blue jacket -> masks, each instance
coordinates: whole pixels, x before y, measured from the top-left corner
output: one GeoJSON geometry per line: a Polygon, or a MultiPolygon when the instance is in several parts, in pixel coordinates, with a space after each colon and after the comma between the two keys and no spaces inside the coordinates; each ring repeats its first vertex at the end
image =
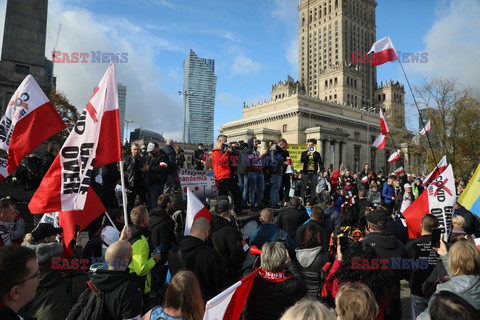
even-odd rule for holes
{"type": "Polygon", "coordinates": [[[280,230],[280,235],[278,227],[272,223],[268,223],[266,224],[262,224],[255,230],[251,233],[249,241],[251,246],[256,245],[260,250],[265,242],[275,242],[280,239],[278,238],[285,239],[286,244],[286,248],[290,251],[294,251],[296,249],[296,245],[292,238],[284,230],[280,230]]]}
{"type": "Polygon", "coordinates": [[[382,196],[384,199],[385,204],[391,204],[395,201],[393,200],[392,199],[393,196],[394,198],[395,192],[394,186],[390,185],[387,184],[389,183],[384,183],[383,185],[382,192],[382,196]]]}

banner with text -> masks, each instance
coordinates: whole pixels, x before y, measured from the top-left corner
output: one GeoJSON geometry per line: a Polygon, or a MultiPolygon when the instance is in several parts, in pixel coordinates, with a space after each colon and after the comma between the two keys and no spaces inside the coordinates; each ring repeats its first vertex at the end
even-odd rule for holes
{"type": "Polygon", "coordinates": [[[218,193],[215,182],[213,171],[199,170],[187,169],[183,168],[179,170],[179,180],[181,185],[183,198],[185,198],[187,193],[187,187],[199,198],[213,198],[217,197],[218,193]]]}

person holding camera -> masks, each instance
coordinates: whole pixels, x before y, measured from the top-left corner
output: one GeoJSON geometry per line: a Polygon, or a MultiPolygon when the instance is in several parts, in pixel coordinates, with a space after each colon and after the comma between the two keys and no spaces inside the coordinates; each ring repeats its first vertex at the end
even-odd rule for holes
{"type": "Polygon", "coordinates": [[[217,145],[212,151],[212,164],[217,187],[220,195],[228,196],[230,191],[232,195],[234,204],[234,210],[237,215],[241,213],[241,206],[242,194],[238,184],[238,180],[233,176],[232,172],[236,172],[230,167],[238,165],[239,158],[235,154],[232,146],[227,145],[227,136],[221,134],[217,138],[217,145]]]}
{"type": "Polygon", "coordinates": [[[307,150],[301,153],[301,161],[303,164],[302,176],[301,185],[301,196],[303,200],[305,197],[306,189],[309,182],[312,191],[310,198],[310,203],[314,204],[316,186],[318,178],[319,169],[322,173],[324,169],[321,154],[316,150],[315,146],[317,142],[316,139],[310,139],[307,143],[307,150]]]}
{"type": "Polygon", "coordinates": [[[204,149],[203,143],[199,143],[197,148],[198,149],[194,150],[192,158],[192,164],[195,170],[203,170],[205,165],[204,154],[206,153],[206,149],[204,149]]]}

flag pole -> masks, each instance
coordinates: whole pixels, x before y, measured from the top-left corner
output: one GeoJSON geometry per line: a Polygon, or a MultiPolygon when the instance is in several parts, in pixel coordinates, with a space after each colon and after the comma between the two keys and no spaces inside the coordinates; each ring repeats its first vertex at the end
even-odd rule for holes
{"type": "Polygon", "coordinates": [[[123,162],[121,159],[119,162],[120,171],[121,183],[122,199],[124,218],[125,226],[128,231],[128,223],[127,204],[127,198],[125,192],[126,188],[125,186],[124,169],[123,162]]]}
{"type": "MultiPolygon", "coordinates": [[[[413,93],[413,91],[407,76],[400,59],[398,59],[398,61],[400,65],[410,91],[415,104],[417,110],[419,114],[421,123],[422,123],[422,128],[425,128],[425,124],[422,116],[420,116],[420,110],[418,106],[418,104],[415,97],[413,93]]],[[[434,162],[437,169],[438,170],[437,162],[436,159],[434,151],[429,138],[429,134],[427,131],[425,135],[426,136],[428,143],[432,153],[434,162]]],[[[427,169],[428,167],[428,161],[427,163],[427,169]]]]}

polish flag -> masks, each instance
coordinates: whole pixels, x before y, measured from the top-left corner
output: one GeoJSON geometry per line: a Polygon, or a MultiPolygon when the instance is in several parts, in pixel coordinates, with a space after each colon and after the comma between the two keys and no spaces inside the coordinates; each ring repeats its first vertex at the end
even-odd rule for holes
{"type": "Polygon", "coordinates": [[[404,172],[403,166],[401,166],[395,170],[394,173],[396,176],[403,174],[404,172]]]}
{"type": "Polygon", "coordinates": [[[399,149],[397,149],[397,151],[390,156],[388,160],[389,163],[392,163],[400,159],[401,157],[401,153],[399,149]]]}
{"type": "Polygon", "coordinates": [[[386,120],[383,114],[382,109],[380,109],[379,113],[380,117],[380,121],[381,133],[386,136],[388,134],[389,130],[386,120]]]}
{"type": "Polygon", "coordinates": [[[184,235],[190,235],[190,230],[194,220],[200,217],[204,217],[211,222],[211,213],[199,199],[195,195],[188,187],[187,190],[187,208],[184,235]]]}
{"type": "Polygon", "coordinates": [[[371,50],[367,53],[369,54],[373,51],[372,63],[371,61],[372,66],[377,66],[386,63],[386,62],[398,60],[398,57],[389,36],[388,36],[379,40],[372,45],[371,50]]]}
{"type": "Polygon", "coordinates": [[[362,176],[361,182],[364,184],[368,183],[368,176],[364,176],[363,178],[362,176]]]}
{"type": "Polygon", "coordinates": [[[421,236],[421,231],[420,227],[422,218],[427,214],[430,213],[436,216],[439,222],[439,228],[442,228],[444,233],[448,236],[450,229],[450,223],[453,211],[454,204],[456,203],[456,194],[454,177],[451,165],[449,165],[446,170],[436,177],[434,181],[436,182],[429,185],[425,191],[403,212],[403,216],[405,217],[409,235],[409,239],[415,239],[421,236]]]}
{"type": "Polygon", "coordinates": [[[206,305],[203,320],[234,319],[240,319],[243,309],[245,305],[251,288],[253,284],[254,280],[260,269],[258,268],[234,284],[207,302],[206,305]]]}
{"type": "Polygon", "coordinates": [[[426,186],[429,184],[437,177],[447,169],[448,165],[447,161],[446,156],[443,156],[441,160],[440,160],[435,168],[430,174],[425,177],[423,181],[422,186],[426,186]]]}
{"type": "Polygon", "coordinates": [[[423,135],[424,135],[429,132],[430,132],[431,129],[430,124],[430,119],[426,124],[424,128],[421,129],[419,133],[423,135]]]}
{"type": "MultiPolygon", "coordinates": [[[[81,230],[106,210],[90,185],[93,178],[93,169],[98,168],[111,163],[120,161],[122,157],[121,153],[117,88],[115,77],[115,65],[111,63],[77,122],[31,200],[29,204],[30,212],[36,214],[59,211],[61,221],[65,230],[79,224],[81,230]]],[[[69,237],[74,235],[74,231],[68,229],[69,236],[65,237],[65,243],[69,246],[69,237]]]]}
{"type": "Polygon", "coordinates": [[[21,160],[47,139],[64,129],[66,126],[53,105],[48,99],[35,80],[32,75],[28,75],[22,82],[16,90],[8,104],[4,115],[0,122],[0,148],[6,151],[8,155],[6,159],[0,158],[0,180],[12,173],[18,166],[21,160]]]}
{"type": "Polygon", "coordinates": [[[380,150],[384,148],[385,148],[386,144],[386,136],[381,133],[376,139],[373,144],[373,146],[380,150]]]}

